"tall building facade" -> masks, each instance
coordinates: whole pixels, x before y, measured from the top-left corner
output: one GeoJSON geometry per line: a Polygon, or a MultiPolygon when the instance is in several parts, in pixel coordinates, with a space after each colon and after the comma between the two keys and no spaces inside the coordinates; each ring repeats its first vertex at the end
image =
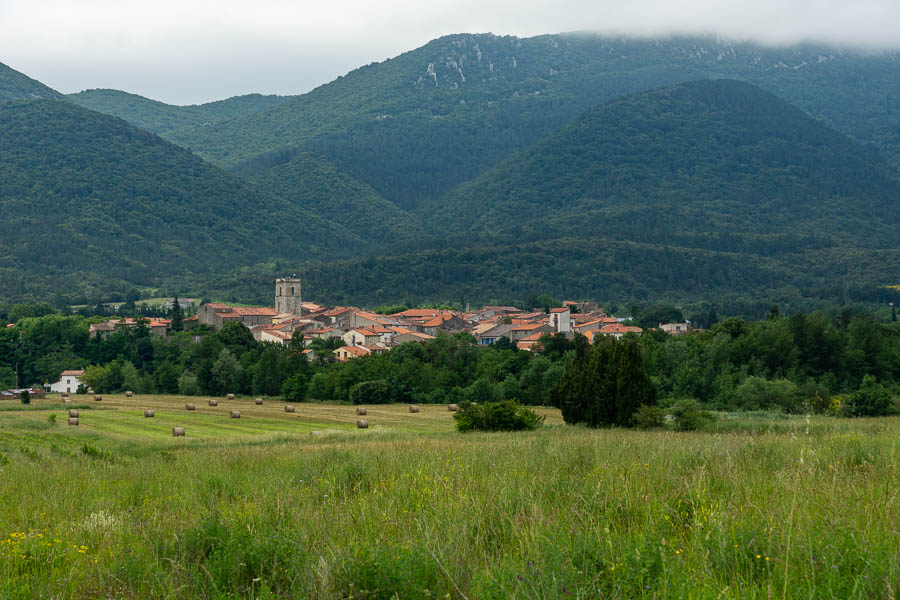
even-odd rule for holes
{"type": "Polygon", "coordinates": [[[275,309],[277,314],[287,314],[302,315],[301,292],[301,282],[300,278],[294,277],[286,277],[284,278],[278,278],[274,281],[275,285],[275,309]]]}

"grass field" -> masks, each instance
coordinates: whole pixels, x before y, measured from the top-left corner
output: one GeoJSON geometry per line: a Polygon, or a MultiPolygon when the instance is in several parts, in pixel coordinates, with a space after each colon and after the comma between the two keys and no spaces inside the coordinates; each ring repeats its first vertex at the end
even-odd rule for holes
{"type": "Polygon", "coordinates": [[[846,420],[765,415],[722,415],[715,432],[690,433],[595,430],[563,426],[557,410],[544,409],[548,424],[536,433],[459,435],[445,406],[422,406],[419,414],[409,414],[406,406],[367,406],[370,430],[356,430],[354,407],[299,403],[295,414],[284,413],[283,403],[269,399],[259,408],[248,397],[208,407],[205,398],[105,396],[102,402],[73,397],[81,413],[79,427],[66,426],[66,408],[53,399],[0,407],[0,598],[887,598],[894,598],[900,583],[900,470],[898,464],[899,419],[846,420]],[[171,438],[171,426],[185,426],[186,438],[171,438]],[[231,409],[241,410],[241,419],[228,419],[231,409]],[[197,404],[196,412],[184,411],[186,401],[197,404]],[[156,411],[153,419],[143,418],[145,407],[156,411]]]}

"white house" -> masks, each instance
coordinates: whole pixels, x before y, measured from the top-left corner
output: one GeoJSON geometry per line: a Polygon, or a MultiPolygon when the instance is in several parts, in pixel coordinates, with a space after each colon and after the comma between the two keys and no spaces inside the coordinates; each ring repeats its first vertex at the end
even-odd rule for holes
{"type": "Polygon", "coordinates": [[[550,316],[549,325],[558,332],[563,333],[572,332],[571,319],[571,313],[569,307],[565,307],[563,308],[553,308],[550,312],[550,316]]]}
{"type": "Polygon", "coordinates": [[[49,391],[61,393],[63,392],[72,393],[76,393],[81,384],[80,377],[84,375],[84,370],[69,370],[62,372],[60,377],[60,381],[51,385],[49,391]]]}

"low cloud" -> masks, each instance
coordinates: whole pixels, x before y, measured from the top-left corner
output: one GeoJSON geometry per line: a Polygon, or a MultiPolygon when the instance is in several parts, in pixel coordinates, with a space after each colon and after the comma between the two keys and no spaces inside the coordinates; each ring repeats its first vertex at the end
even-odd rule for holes
{"type": "Polygon", "coordinates": [[[579,30],[647,36],[675,33],[699,33],[779,45],[808,41],[871,49],[900,47],[900,3],[895,0],[792,0],[736,0],[633,0],[629,2],[602,0],[519,0],[439,0],[429,3],[402,0],[385,4],[358,0],[315,3],[280,0],[192,0],[144,2],[121,0],[5,0],[0,6],[0,60],[65,93],[99,86],[120,89],[178,104],[202,102],[250,92],[292,94],[304,92],[358,66],[397,55],[441,35],[464,32],[490,32],[523,36],[579,30]]]}

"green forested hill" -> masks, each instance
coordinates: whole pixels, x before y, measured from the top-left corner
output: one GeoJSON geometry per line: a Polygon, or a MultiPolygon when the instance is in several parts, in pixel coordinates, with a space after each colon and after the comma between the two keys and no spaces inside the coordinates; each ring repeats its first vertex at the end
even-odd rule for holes
{"type": "Polygon", "coordinates": [[[245,173],[288,161],[292,152],[313,151],[328,158],[340,169],[373,187],[379,194],[402,207],[415,209],[422,202],[436,198],[596,104],[635,92],[702,78],[731,78],[752,82],[883,153],[900,166],[900,62],[896,54],[862,54],[809,45],[775,49],[699,38],[639,40],[564,33],[524,39],[489,35],[456,35],[444,37],[385,62],[365,66],[307,94],[292,98],[268,110],[202,127],[180,129],[167,137],[215,162],[245,173]]]}
{"type": "Polygon", "coordinates": [[[484,239],[526,239],[600,235],[630,240],[708,247],[707,236],[792,234],[798,243],[893,248],[900,246],[900,215],[896,212],[900,182],[877,154],[822,124],[782,100],[754,86],[730,80],[704,80],[626,97],[597,107],[458,188],[426,211],[436,231],[456,231],[484,239]]]}
{"type": "Polygon", "coordinates": [[[282,198],[295,205],[343,226],[355,234],[373,244],[392,245],[423,235],[423,230],[419,220],[382,197],[369,186],[341,172],[328,160],[309,153],[294,154],[288,162],[265,170],[247,178],[261,189],[282,198]]]}
{"type": "Polygon", "coordinates": [[[270,195],[152,134],[130,126],[124,121],[84,109],[68,101],[25,101],[0,105],[0,268],[0,287],[8,297],[54,293],[84,294],[122,289],[123,285],[155,284],[167,278],[191,273],[201,280],[213,274],[272,260],[346,255],[366,245],[349,231],[276,196],[270,195]]]}
{"type": "Polygon", "coordinates": [[[0,101],[30,99],[59,99],[63,98],[62,94],[31,78],[11,68],[0,62],[0,101]]]}
{"type": "Polygon", "coordinates": [[[108,89],[93,89],[67,95],[70,100],[86,108],[121,118],[136,126],[158,134],[165,134],[181,128],[197,126],[205,126],[218,121],[240,117],[264,110],[285,101],[288,97],[269,95],[251,94],[199,105],[181,106],[170,105],[134,94],[108,89]]]}

